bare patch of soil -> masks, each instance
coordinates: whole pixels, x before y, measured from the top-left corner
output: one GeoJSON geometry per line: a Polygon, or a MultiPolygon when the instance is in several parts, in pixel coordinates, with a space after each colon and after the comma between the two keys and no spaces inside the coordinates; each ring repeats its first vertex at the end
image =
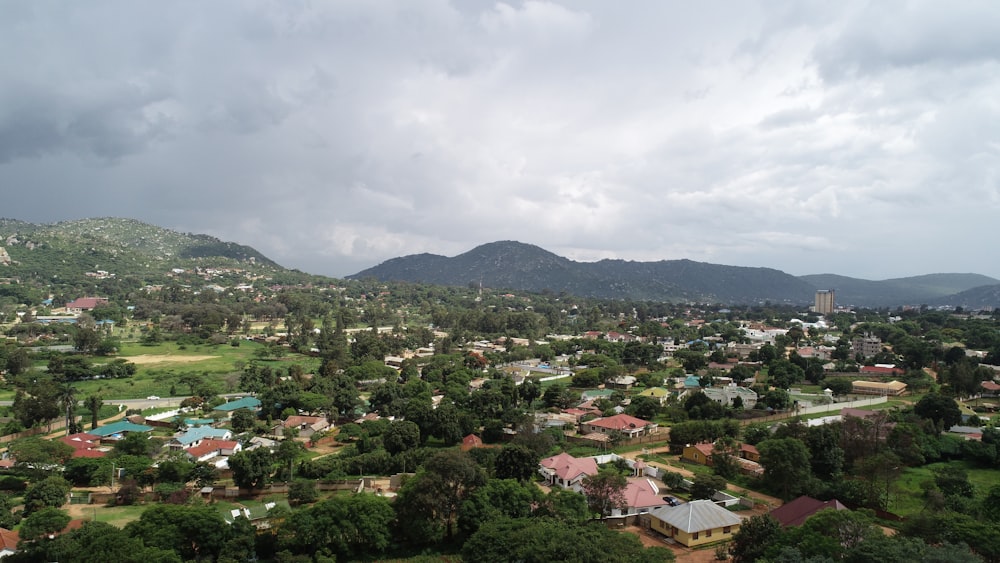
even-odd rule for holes
{"type": "Polygon", "coordinates": [[[161,354],[157,355],[143,354],[144,355],[132,356],[124,358],[137,365],[148,365],[162,363],[193,363],[217,358],[219,356],[203,355],[177,355],[161,354]]]}

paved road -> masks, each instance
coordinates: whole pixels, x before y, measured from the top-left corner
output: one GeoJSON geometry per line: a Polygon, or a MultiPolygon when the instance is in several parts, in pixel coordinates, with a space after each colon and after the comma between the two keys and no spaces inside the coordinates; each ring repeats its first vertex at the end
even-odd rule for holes
{"type": "MultiPolygon", "coordinates": [[[[145,399],[102,399],[105,405],[123,405],[128,409],[144,409],[158,407],[175,407],[179,406],[181,402],[190,396],[181,396],[177,397],[163,397],[155,400],[145,399]]],[[[247,393],[233,393],[220,395],[225,398],[242,397],[248,395],[247,393]]],[[[8,400],[6,401],[0,401],[0,406],[12,406],[13,401],[8,400]]],[[[78,404],[82,404],[81,400],[78,404]]]]}

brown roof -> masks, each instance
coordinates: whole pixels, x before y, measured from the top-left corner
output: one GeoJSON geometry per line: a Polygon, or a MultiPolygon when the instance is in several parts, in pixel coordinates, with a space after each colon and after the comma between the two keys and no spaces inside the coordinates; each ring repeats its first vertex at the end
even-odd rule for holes
{"type": "Polygon", "coordinates": [[[19,540],[19,533],[16,531],[0,528],[0,550],[5,550],[16,551],[19,540]]]}
{"type": "Polygon", "coordinates": [[[771,511],[770,515],[780,522],[783,527],[794,526],[798,526],[802,524],[810,517],[821,510],[829,508],[837,510],[848,510],[845,506],[835,499],[828,501],[822,501],[806,496],[802,496],[771,511]]]}

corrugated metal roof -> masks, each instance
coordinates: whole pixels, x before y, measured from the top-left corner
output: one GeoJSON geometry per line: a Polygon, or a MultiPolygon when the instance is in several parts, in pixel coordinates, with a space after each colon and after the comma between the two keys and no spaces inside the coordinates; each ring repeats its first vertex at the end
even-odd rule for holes
{"type": "Polygon", "coordinates": [[[665,507],[651,511],[651,515],[680,530],[690,533],[740,524],[742,520],[740,517],[708,500],[697,500],[675,507],[665,507]]]}

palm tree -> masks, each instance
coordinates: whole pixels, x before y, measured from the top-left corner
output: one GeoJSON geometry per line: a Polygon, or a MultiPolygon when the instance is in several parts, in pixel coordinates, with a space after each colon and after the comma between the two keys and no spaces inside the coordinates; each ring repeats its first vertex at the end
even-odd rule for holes
{"type": "Polygon", "coordinates": [[[77,402],[75,393],[76,393],[75,387],[65,382],[60,388],[59,393],[59,397],[66,414],[66,427],[67,435],[70,435],[75,419],[74,413],[77,402]]]}
{"type": "Polygon", "coordinates": [[[100,408],[103,406],[103,401],[99,395],[90,395],[85,400],[85,404],[87,408],[91,413],[92,421],[92,430],[97,428],[100,408]]]}

